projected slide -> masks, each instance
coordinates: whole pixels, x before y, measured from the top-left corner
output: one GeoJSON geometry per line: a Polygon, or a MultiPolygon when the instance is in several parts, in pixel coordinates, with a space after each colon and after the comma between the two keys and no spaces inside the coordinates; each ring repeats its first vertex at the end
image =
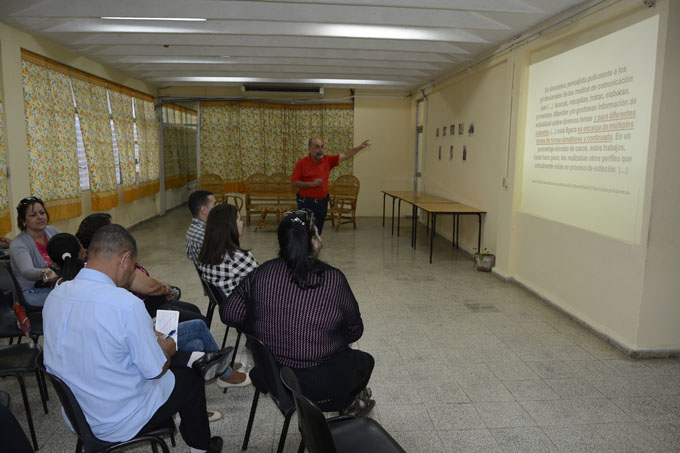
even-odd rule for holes
{"type": "Polygon", "coordinates": [[[568,51],[531,65],[529,71],[521,207],[524,212],[631,242],[639,243],[650,131],[652,99],[655,71],[658,28],[658,15],[568,51]]]}

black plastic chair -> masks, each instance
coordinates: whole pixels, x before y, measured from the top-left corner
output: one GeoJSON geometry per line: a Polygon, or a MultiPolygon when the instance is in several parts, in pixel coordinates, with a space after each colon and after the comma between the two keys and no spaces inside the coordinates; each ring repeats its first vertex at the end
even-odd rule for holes
{"type": "Polygon", "coordinates": [[[290,394],[283,385],[279,377],[279,372],[277,363],[270,351],[261,341],[252,335],[246,334],[247,341],[253,356],[255,366],[250,372],[250,376],[254,386],[255,390],[243,445],[241,450],[246,450],[248,445],[260,393],[269,394],[274,401],[281,412],[284,416],[284,421],[277,451],[279,453],[283,451],[291,418],[295,410],[295,404],[290,394]]]}
{"type": "Polygon", "coordinates": [[[42,362],[40,366],[50,379],[71,425],[75,431],[78,437],[75,453],[80,453],[84,447],[85,452],[105,452],[145,442],[150,442],[154,453],[158,452],[156,447],[160,446],[163,453],[169,453],[169,448],[161,436],[170,434],[172,447],[176,445],[174,435],[176,428],[174,422],[171,417],[163,427],[143,433],[129,440],[120,442],[109,442],[98,439],[93,433],[77,400],[67,384],[58,377],[46,371],[42,362]]]}
{"type": "Polygon", "coordinates": [[[0,439],[2,439],[2,450],[14,453],[33,453],[33,449],[25,433],[11,411],[9,394],[4,391],[0,391],[0,439]]]}
{"type": "Polygon", "coordinates": [[[23,333],[17,324],[17,318],[12,308],[13,302],[13,292],[8,289],[0,289],[0,338],[9,338],[9,345],[13,344],[14,338],[18,338],[17,343],[20,343],[23,333]]]}
{"type": "Polygon", "coordinates": [[[373,453],[406,452],[375,420],[366,417],[358,418],[343,416],[326,419],[322,411],[309,399],[302,395],[299,383],[292,369],[284,366],[279,373],[283,383],[292,393],[297,410],[299,427],[302,437],[302,441],[299,448],[299,453],[303,452],[305,448],[312,453],[358,453],[362,452],[373,453]]]}
{"type": "Polygon", "coordinates": [[[38,445],[30,407],[23,378],[24,374],[35,372],[37,382],[45,414],[49,414],[46,402],[46,384],[43,376],[37,365],[42,353],[40,346],[37,343],[28,343],[17,344],[0,347],[0,376],[8,376],[12,375],[16,377],[20,386],[30,433],[34,449],[38,451],[38,445]]]}
{"type": "Polygon", "coordinates": [[[42,324],[42,307],[37,307],[29,305],[26,301],[20,286],[11,268],[10,262],[6,260],[0,260],[0,290],[4,292],[11,291],[13,295],[14,300],[24,307],[31,324],[31,331],[29,335],[34,342],[38,344],[39,337],[43,335],[42,324]]]}

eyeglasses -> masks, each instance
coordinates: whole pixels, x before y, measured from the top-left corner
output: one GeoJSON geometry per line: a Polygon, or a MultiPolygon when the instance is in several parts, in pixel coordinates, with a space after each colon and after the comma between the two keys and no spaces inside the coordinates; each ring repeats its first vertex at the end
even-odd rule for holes
{"type": "Polygon", "coordinates": [[[20,206],[25,205],[36,203],[43,203],[41,199],[40,198],[36,196],[31,196],[33,197],[27,197],[21,200],[20,200],[19,204],[20,206]]]}

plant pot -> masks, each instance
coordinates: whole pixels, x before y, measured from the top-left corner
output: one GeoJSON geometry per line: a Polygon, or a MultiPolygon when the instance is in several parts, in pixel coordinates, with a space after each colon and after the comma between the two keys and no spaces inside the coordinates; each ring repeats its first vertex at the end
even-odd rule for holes
{"type": "Polygon", "coordinates": [[[495,264],[495,255],[491,254],[475,254],[474,257],[474,268],[479,271],[486,272],[490,272],[495,264]]]}

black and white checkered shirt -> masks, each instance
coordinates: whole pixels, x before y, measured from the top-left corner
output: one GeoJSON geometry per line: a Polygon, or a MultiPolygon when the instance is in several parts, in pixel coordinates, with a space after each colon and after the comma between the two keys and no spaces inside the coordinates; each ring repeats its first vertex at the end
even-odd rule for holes
{"type": "Polygon", "coordinates": [[[198,266],[202,279],[220,288],[224,293],[227,298],[235,288],[238,286],[241,280],[245,277],[252,271],[257,268],[258,264],[250,252],[235,251],[233,259],[226,253],[223,262],[216,265],[207,265],[199,262],[198,266]]]}
{"type": "Polygon", "coordinates": [[[186,236],[185,244],[187,257],[194,262],[195,265],[198,266],[198,258],[203,244],[206,226],[206,222],[196,218],[193,218],[191,223],[187,231],[186,236]]]}

